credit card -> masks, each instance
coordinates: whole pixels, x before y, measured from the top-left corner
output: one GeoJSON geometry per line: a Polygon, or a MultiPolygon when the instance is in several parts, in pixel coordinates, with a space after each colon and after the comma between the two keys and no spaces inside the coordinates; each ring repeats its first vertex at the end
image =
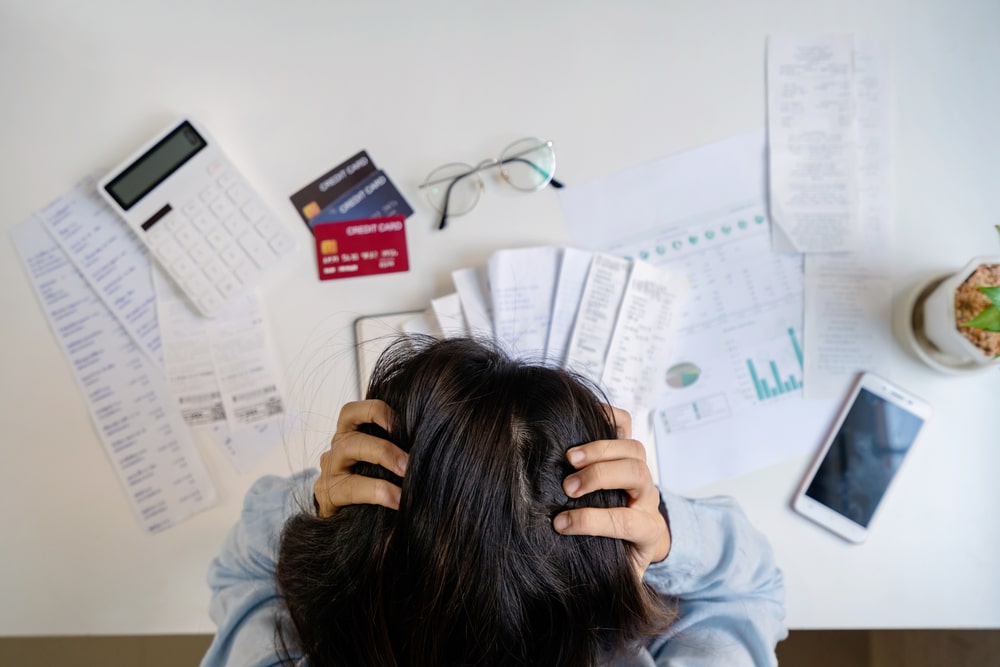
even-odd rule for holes
{"type": "Polygon", "coordinates": [[[405,217],[401,215],[319,224],[313,227],[315,238],[319,279],[324,280],[409,271],[405,227],[405,217]]]}
{"type": "Polygon", "coordinates": [[[340,198],[352,188],[363,181],[377,169],[364,149],[291,196],[291,202],[306,223],[317,215],[326,207],[340,198]]]}
{"type": "Polygon", "coordinates": [[[371,174],[362,182],[352,188],[340,198],[323,209],[321,213],[310,220],[309,225],[314,229],[318,225],[327,223],[378,217],[386,217],[400,215],[406,218],[414,212],[384,172],[380,170],[371,174]]]}

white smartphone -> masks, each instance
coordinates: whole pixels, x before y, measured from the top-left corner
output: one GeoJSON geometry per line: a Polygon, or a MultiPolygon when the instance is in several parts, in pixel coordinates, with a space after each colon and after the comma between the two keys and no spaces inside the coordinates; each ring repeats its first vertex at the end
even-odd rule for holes
{"type": "Polygon", "coordinates": [[[877,510],[932,411],[928,403],[888,381],[871,373],[863,373],[854,384],[825,441],[793,499],[792,506],[795,511],[851,542],[860,543],[865,540],[877,510]]]}

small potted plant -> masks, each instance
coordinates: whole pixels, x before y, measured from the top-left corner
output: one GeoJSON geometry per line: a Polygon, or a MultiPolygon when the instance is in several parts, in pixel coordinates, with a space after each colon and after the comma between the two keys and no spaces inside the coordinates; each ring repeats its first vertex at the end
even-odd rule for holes
{"type": "Polygon", "coordinates": [[[956,370],[978,370],[991,365],[1000,365],[1000,256],[975,258],[961,270],[927,286],[917,307],[921,312],[914,312],[914,325],[921,324],[922,335],[936,348],[936,362],[942,362],[956,370]]]}

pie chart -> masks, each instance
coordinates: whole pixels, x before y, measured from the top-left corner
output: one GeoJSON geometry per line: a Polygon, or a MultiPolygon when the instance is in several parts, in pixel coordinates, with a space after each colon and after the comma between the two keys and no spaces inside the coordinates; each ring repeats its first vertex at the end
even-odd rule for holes
{"type": "Polygon", "coordinates": [[[701,369],[695,364],[688,362],[684,362],[675,365],[668,369],[666,377],[667,384],[671,387],[680,389],[690,386],[698,380],[701,374],[701,369]]]}

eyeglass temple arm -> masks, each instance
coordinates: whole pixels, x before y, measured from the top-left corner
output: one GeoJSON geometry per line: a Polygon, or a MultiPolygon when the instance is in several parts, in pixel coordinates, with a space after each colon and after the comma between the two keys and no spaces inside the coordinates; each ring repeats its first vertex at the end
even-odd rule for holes
{"type": "Polygon", "coordinates": [[[452,189],[458,181],[471,175],[477,172],[473,171],[458,176],[449,183],[446,190],[443,203],[440,221],[438,226],[438,230],[442,230],[446,227],[448,212],[448,207],[450,200],[450,196],[452,189]]]}
{"type": "Polygon", "coordinates": [[[522,162],[530,166],[544,178],[548,179],[550,185],[556,189],[560,189],[564,187],[562,183],[553,177],[547,172],[529,160],[515,156],[502,160],[499,164],[506,164],[512,162],[522,162]]]}

